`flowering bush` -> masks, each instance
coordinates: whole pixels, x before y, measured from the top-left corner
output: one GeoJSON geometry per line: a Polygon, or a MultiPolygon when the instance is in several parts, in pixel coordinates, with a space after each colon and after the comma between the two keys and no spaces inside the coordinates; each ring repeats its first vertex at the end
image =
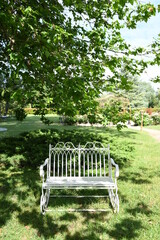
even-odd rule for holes
{"type": "MultiPolygon", "coordinates": [[[[133,120],[136,126],[140,126],[141,124],[142,116],[141,112],[136,112],[133,117],[133,120]]],[[[143,116],[143,126],[151,125],[153,122],[152,118],[150,117],[148,113],[144,113],[143,116]]]]}
{"type": "Polygon", "coordinates": [[[153,113],[151,117],[152,117],[153,123],[155,125],[156,125],[160,124],[160,114],[158,113],[153,113]]]}
{"type": "Polygon", "coordinates": [[[128,111],[124,111],[123,103],[120,101],[116,99],[112,100],[109,103],[105,104],[104,108],[102,110],[103,118],[104,116],[103,123],[104,125],[108,125],[108,124],[112,123],[117,126],[117,129],[120,130],[124,127],[125,127],[125,123],[129,120],[131,120],[130,117],[130,115],[128,111]]]}

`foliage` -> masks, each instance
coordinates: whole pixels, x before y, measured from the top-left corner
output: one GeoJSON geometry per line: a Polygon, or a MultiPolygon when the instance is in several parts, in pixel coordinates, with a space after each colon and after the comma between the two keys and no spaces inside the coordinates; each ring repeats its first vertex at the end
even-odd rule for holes
{"type": "Polygon", "coordinates": [[[111,99],[108,103],[107,102],[102,110],[102,111],[104,118],[104,124],[109,124],[111,122],[116,125],[117,125],[118,130],[119,130],[124,127],[124,123],[126,123],[126,121],[130,119],[130,115],[129,115],[128,111],[126,111],[123,107],[123,103],[120,101],[116,99],[111,99]]]}
{"type": "Polygon", "coordinates": [[[159,125],[160,123],[160,114],[158,113],[153,113],[151,117],[152,117],[153,123],[153,125],[159,125]]]}
{"type": "Polygon", "coordinates": [[[158,91],[156,93],[155,102],[155,106],[154,107],[160,108],[160,89],[158,89],[158,91]]]}
{"type": "MultiPolygon", "coordinates": [[[[153,65],[155,64],[160,65],[160,34],[159,32],[157,39],[155,39],[151,46],[152,46],[152,54],[154,54],[154,58],[151,62],[152,66],[153,65]]],[[[160,77],[158,76],[153,79],[152,80],[157,83],[158,82],[160,82],[160,77]]],[[[160,13],[160,10],[159,11],[160,13]]]]}
{"type": "Polygon", "coordinates": [[[152,114],[153,110],[153,108],[147,108],[146,110],[146,114],[147,112],[150,116],[152,114]]]}
{"type": "Polygon", "coordinates": [[[87,131],[69,130],[64,130],[60,131],[55,129],[40,129],[40,130],[22,133],[21,133],[19,137],[8,137],[3,139],[0,143],[0,154],[8,154],[9,152],[10,160],[7,164],[14,164],[20,166],[32,166],[37,167],[45,159],[48,153],[48,146],[51,142],[54,146],[58,142],[72,142],[76,147],[80,142],[83,146],[86,142],[99,141],[105,144],[111,143],[112,147],[111,154],[120,165],[122,166],[131,154],[132,150],[132,146],[125,146],[121,143],[116,141],[116,138],[110,136],[106,133],[105,137],[100,136],[95,133],[91,133],[87,131]],[[117,147],[118,146],[119,150],[117,153],[117,147]],[[13,160],[12,158],[13,155],[13,160]]]}
{"type": "Polygon", "coordinates": [[[26,117],[27,115],[24,109],[24,108],[19,107],[15,109],[15,115],[17,120],[19,121],[23,121],[26,117]]]}
{"type": "MultiPolygon", "coordinates": [[[[24,108],[25,112],[28,114],[34,114],[36,112],[36,108],[24,108]]],[[[55,113],[54,109],[50,108],[47,108],[47,114],[55,114],[55,113]]]]}
{"type": "MultiPolygon", "coordinates": [[[[133,117],[133,120],[136,126],[140,126],[141,125],[142,117],[142,113],[140,112],[136,112],[133,117]]],[[[147,126],[152,124],[153,122],[152,118],[148,115],[150,114],[144,113],[143,114],[143,126],[147,126]]]]}
{"type": "Polygon", "coordinates": [[[103,120],[103,115],[97,112],[93,113],[95,114],[90,114],[86,117],[88,117],[88,122],[91,124],[98,124],[96,123],[101,124],[102,124],[103,120]]]}
{"type": "Polygon", "coordinates": [[[82,124],[88,124],[86,123],[95,124],[99,123],[101,124],[103,120],[103,118],[102,114],[101,114],[97,112],[94,114],[83,115],[69,116],[62,116],[64,117],[60,118],[60,122],[68,125],[73,125],[77,123],[82,124]]]}
{"type": "Polygon", "coordinates": [[[157,112],[160,113],[160,108],[156,107],[154,109],[153,107],[153,112],[157,112]]]}
{"type": "Polygon", "coordinates": [[[120,90],[119,93],[127,99],[129,104],[130,104],[132,108],[139,108],[154,107],[156,104],[156,95],[155,91],[151,85],[150,83],[139,80],[136,76],[136,78],[133,78],[131,87],[127,91],[125,90],[120,90]]]}
{"type": "Polygon", "coordinates": [[[64,120],[64,124],[71,125],[75,124],[76,122],[77,124],[77,118],[75,117],[69,116],[65,116],[64,120]]]}
{"type": "Polygon", "coordinates": [[[122,66],[133,75],[141,73],[146,66],[145,61],[135,60],[134,56],[143,52],[143,48],[132,49],[124,40],[121,36],[121,28],[126,27],[130,29],[134,29],[139,21],[146,21],[156,14],[156,8],[151,3],[143,4],[135,0],[119,1],[115,0],[111,1],[102,0],[100,6],[98,1],[82,1],[76,0],[73,2],[68,0],[58,1],[18,1],[10,1],[2,0],[0,6],[0,20],[1,24],[0,33],[0,69],[3,74],[2,83],[0,87],[1,96],[4,93],[9,93],[9,100],[16,100],[19,105],[34,104],[34,107],[38,109],[41,115],[47,114],[43,109],[49,107],[53,107],[60,114],[64,114],[70,116],[87,113],[95,105],[95,99],[104,90],[111,90],[117,88],[126,88],[128,84],[128,78],[120,71],[122,66]],[[109,78],[105,73],[106,68],[110,69],[113,75],[109,78]]]}
{"type": "Polygon", "coordinates": [[[87,115],[81,115],[77,116],[77,121],[79,124],[83,124],[81,123],[85,124],[89,122],[88,121],[87,115]]]}
{"type": "Polygon", "coordinates": [[[99,102],[100,107],[102,107],[103,108],[105,104],[111,103],[109,102],[111,101],[115,101],[123,103],[123,108],[126,109],[127,109],[129,104],[129,100],[124,96],[122,96],[122,94],[117,91],[113,93],[108,92],[104,93],[103,94],[99,99],[98,97],[97,101],[99,102]]]}
{"type": "Polygon", "coordinates": [[[24,108],[25,112],[28,114],[34,114],[34,113],[36,110],[36,108],[24,108]]]}

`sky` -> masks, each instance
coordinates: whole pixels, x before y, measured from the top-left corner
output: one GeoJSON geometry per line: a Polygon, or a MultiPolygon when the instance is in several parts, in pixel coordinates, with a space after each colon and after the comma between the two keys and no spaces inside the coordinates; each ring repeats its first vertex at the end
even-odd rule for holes
{"type": "MultiPolygon", "coordinates": [[[[128,43],[135,47],[141,46],[142,47],[146,47],[153,42],[154,38],[158,38],[157,37],[160,32],[160,13],[157,13],[157,15],[150,18],[148,22],[147,23],[143,22],[137,24],[137,28],[135,29],[124,29],[121,31],[122,35],[122,36],[126,41],[128,43]]],[[[144,72],[141,76],[141,79],[146,81],[150,81],[150,79],[155,77],[158,75],[160,75],[160,66],[149,66],[144,72]]],[[[153,0],[147,1],[149,0],[144,0],[140,2],[147,3],[149,2],[152,3],[156,6],[159,4],[160,4],[160,0],[153,0]]],[[[160,88],[160,83],[155,84],[155,83],[151,85],[153,86],[155,90],[158,88],[160,88]]]]}

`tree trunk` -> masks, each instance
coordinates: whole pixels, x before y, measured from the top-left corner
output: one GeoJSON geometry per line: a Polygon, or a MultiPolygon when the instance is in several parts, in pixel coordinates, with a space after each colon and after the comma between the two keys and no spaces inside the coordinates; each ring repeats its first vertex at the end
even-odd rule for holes
{"type": "Polygon", "coordinates": [[[0,118],[2,115],[1,103],[0,104],[0,118]]]}
{"type": "Polygon", "coordinates": [[[3,115],[7,116],[9,108],[9,102],[6,102],[5,107],[5,114],[3,115]]]}

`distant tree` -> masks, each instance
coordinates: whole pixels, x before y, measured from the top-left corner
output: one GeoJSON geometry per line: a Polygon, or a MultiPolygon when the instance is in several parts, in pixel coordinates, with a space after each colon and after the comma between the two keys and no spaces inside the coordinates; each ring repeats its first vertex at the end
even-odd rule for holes
{"type": "Polygon", "coordinates": [[[145,82],[145,81],[138,80],[138,78],[134,78],[132,85],[130,90],[124,91],[122,93],[129,101],[130,105],[134,108],[149,107],[154,107],[155,101],[155,94],[156,96],[155,91],[149,82],[145,82]]]}
{"type": "Polygon", "coordinates": [[[160,109],[160,89],[158,89],[156,93],[156,95],[154,101],[155,104],[154,105],[155,107],[159,107],[160,109]]]}
{"type": "Polygon", "coordinates": [[[108,94],[108,93],[105,94],[101,96],[98,100],[99,101],[101,106],[102,106],[106,103],[109,103],[110,100],[116,100],[122,103],[123,108],[125,109],[131,105],[131,107],[135,108],[148,107],[153,107],[156,105],[157,105],[158,100],[158,96],[152,86],[151,83],[140,80],[136,77],[132,78],[130,76],[130,85],[128,89],[126,90],[122,90],[120,89],[115,91],[115,93],[108,94]]]}

